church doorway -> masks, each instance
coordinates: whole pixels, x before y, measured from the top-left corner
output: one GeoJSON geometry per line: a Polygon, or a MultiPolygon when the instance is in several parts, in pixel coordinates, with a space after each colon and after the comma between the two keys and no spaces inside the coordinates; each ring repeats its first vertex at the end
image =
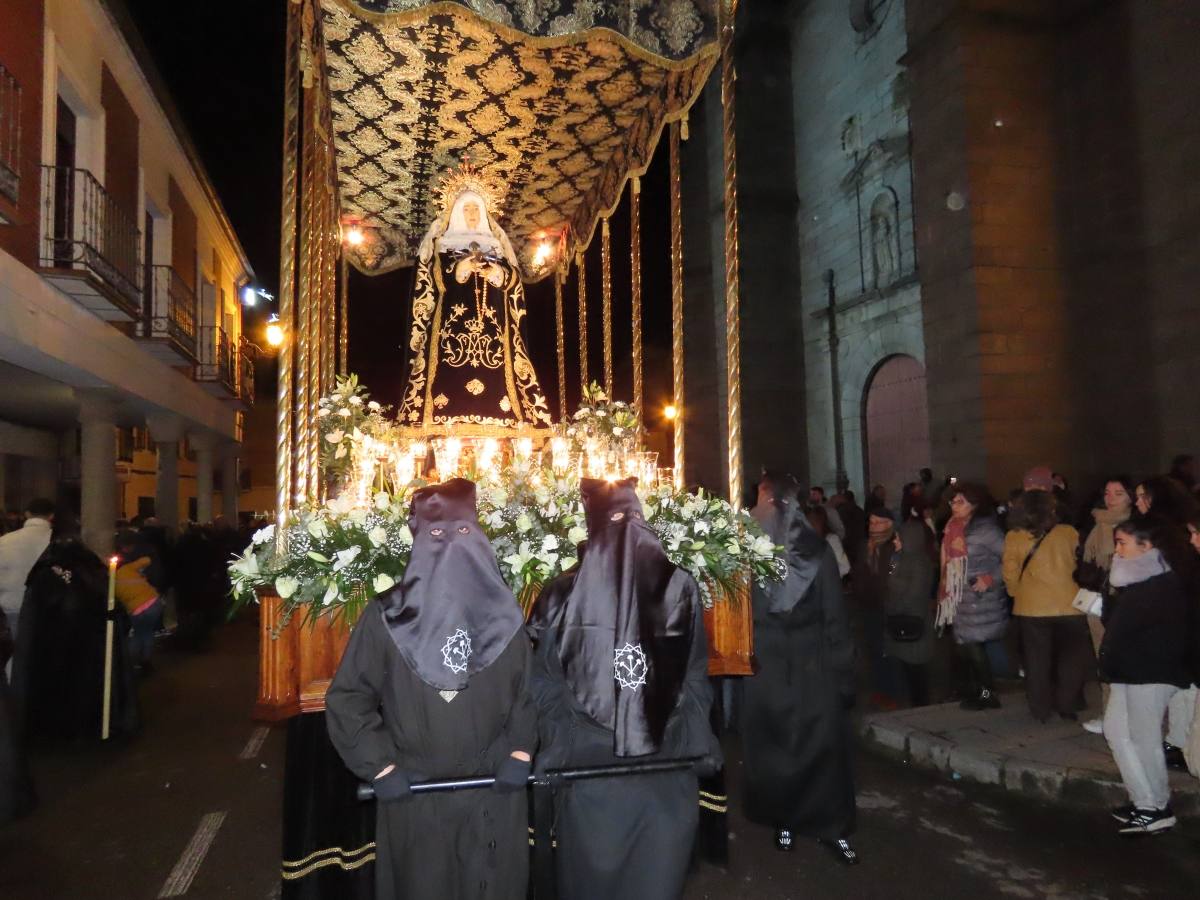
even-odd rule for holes
{"type": "Polygon", "coordinates": [[[903,484],[917,480],[920,468],[931,465],[925,369],[920,361],[909,355],[894,355],[881,362],[868,382],[863,405],[864,425],[864,486],[867,494],[876,483],[886,487],[888,506],[898,510],[903,484]]]}

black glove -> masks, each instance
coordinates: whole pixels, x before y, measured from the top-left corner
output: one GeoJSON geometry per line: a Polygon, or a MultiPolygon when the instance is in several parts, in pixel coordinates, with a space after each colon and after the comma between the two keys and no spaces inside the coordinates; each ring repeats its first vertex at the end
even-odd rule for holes
{"type": "Polygon", "coordinates": [[[394,768],[391,772],[374,780],[372,784],[374,788],[376,799],[381,802],[395,802],[407,800],[412,796],[410,780],[407,774],[398,768],[394,768]]]}
{"type": "Polygon", "coordinates": [[[720,757],[713,754],[702,757],[693,764],[693,769],[696,775],[701,778],[709,778],[717,774],[723,768],[723,763],[720,757]]]}
{"type": "Polygon", "coordinates": [[[505,758],[498,768],[495,774],[494,790],[498,793],[504,794],[516,792],[525,788],[531,768],[531,762],[510,756],[505,758]]]}

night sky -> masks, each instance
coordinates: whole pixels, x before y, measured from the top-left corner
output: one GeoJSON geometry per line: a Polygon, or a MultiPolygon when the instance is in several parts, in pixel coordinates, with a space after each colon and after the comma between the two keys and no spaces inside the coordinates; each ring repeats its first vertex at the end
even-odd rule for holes
{"type": "MultiPolygon", "coordinates": [[[[282,129],[281,125],[285,0],[219,1],[189,5],[186,19],[181,18],[178,5],[157,0],[125,0],[163,76],[254,269],[258,284],[274,295],[278,293],[282,129]]],[[[404,351],[413,271],[408,269],[367,278],[352,270],[350,286],[350,366],[380,402],[397,405],[404,382],[404,351]]],[[[643,183],[642,216],[645,389],[648,410],[660,410],[670,397],[669,215],[665,139],[643,183]]],[[[631,399],[629,213],[627,195],[612,219],[615,392],[618,399],[631,399]]],[[[527,341],[552,413],[558,413],[553,286],[548,280],[528,287],[527,341]]],[[[589,375],[598,381],[602,376],[600,228],[588,252],[589,375]]],[[[579,390],[574,270],[564,292],[569,409],[577,406],[579,390]]],[[[260,308],[247,314],[246,331],[256,341],[267,310],[260,308]]]]}

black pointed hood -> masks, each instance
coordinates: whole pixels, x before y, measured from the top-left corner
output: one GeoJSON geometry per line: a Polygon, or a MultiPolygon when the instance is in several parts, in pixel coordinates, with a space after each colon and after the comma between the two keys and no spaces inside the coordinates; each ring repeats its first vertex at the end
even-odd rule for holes
{"type": "Polygon", "coordinates": [[[775,544],[784,546],[787,553],[788,572],[785,581],[756,589],[755,594],[766,598],[768,613],[789,613],[803,597],[817,576],[822,560],[829,550],[826,542],[809,523],[799,497],[799,486],[794,477],[783,473],[764,472],[758,488],[758,500],[751,514],[775,544]]]}
{"type": "Polygon", "coordinates": [[[631,479],[614,483],[585,478],[581,486],[588,524],[588,542],[571,587],[563,599],[559,654],[565,677],[579,703],[594,720],[614,731],[614,755],[633,757],[659,751],[669,717],[676,706],[686,674],[698,592],[690,575],[669,561],[655,532],[647,525],[631,479]]]}
{"type": "Polygon", "coordinates": [[[414,539],[409,563],[399,583],[379,597],[387,630],[406,663],[422,681],[439,690],[463,690],[473,675],[491,665],[523,626],[523,617],[513,594],[501,575],[493,550],[477,518],[475,484],[463,479],[456,479],[418,490],[413,497],[409,523],[414,539]]]}

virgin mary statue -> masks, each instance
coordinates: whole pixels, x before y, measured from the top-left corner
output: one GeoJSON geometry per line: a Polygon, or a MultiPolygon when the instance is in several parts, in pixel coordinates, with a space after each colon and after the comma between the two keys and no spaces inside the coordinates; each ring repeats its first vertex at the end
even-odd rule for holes
{"type": "Polygon", "coordinates": [[[465,165],[443,183],[443,209],[420,243],[413,300],[413,323],[409,343],[411,365],[399,412],[402,425],[421,427],[431,435],[451,431],[459,436],[499,436],[552,425],[545,398],[526,350],[520,327],[527,311],[517,258],[505,233],[496,222],[491,191],[474,169],[465,165]]]}

